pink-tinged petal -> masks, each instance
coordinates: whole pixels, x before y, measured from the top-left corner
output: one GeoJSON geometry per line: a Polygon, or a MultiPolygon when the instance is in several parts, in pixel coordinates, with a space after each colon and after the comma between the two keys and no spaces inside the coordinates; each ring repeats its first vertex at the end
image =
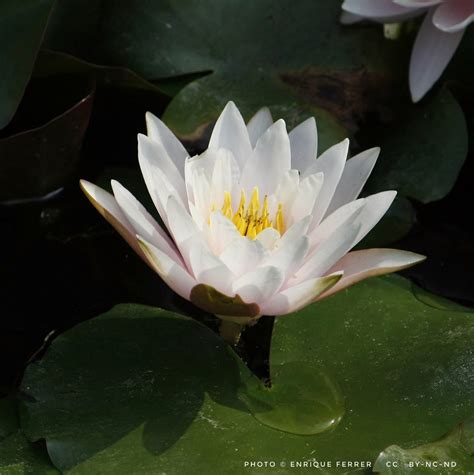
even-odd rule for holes
{"type": "Polygon", "coordinates": [[[137,236],[137,242],[138,242],[142,252],[150,265],[160,276],[167,285],[176,293],[182,297],[189,300],[191,291],[198,283],[183,267],[178,264],[166,254],[156,247],[149,243],[139,236],[137,236]]]}
{"type": "Polygon", "coordinates": [[[226,295],[230,295],[232,284],[234,277],[228,267],[216,256],[210,251],[204,243],[197,240],[193,240],[190,245],[189,260],[192,271],[198,283],[211,286],[220,292],[226,295]]]}
{"type": "Polygon", "coordinates": [[[134,250],[139,255],[146,260],[144,255],[137,242],[135,230],[121,209],[113,195],[99,187],[85,180],[80,180],[80,184],[81,188],[89,200],[96,209],[119,233],[134,250]]]}
{"type": "Polygon", "coordinates": [[[450,0],[449,2],[443,3],[435,10],[433,17],[433,24],[438,28],[446,32],[457,32],[466,28],[474,19],[474,2],[469,0],[450,0]]]}
{"type": "Polygon", "coordinates": [[[320,295],[335,286],[342,276],[342,272],[323,277],[319,277],[305,281],[292,287],[290,287],[276,294],[272,298],[260,305],[261,315],[284,315],[301,309],[316,299],[320,295]]]}
{"type": "Polygon", "coordinates": [[[410,267],[426,259],[426,257],[415,253],[393,249],[370,249],[350,252],[345,256],[329,270],[329,273],[344,271],[344,277],[333,287],[320,296],[318,300],[324,298],[358,282],[369,277],[391,273],[410,267]]]}
{"type": "Polygon", "coordinates": [[[348,160],[345,165],[342,175],[326,214],[326,217],[340,207],[356,199],[359,195],[363,187],[371,173],[379,155],[380,151],[380,147],[376,147],[362,152],[348,160]]]}
{"type": "Polygon", "coordinates": [[[419,8],[413,8],[405,7],[395,3],[393,0],[345,0],[342,5],[342,10],[357,17],[361,17],[383,23],[401,21],[414,16],[418,14],[419,8]]]}
{"type": "Polygon", "coordinates": [[[425,18],[417,35],[410,59],[409,80],[410,89],[413,102],[418,102],[440,77],[457,48],[463,36],[464,30],[451,33],[447,33],[437,28],[433,25],[431,11],[425,18]]]}
{"type": "Polygon", "coordinates": [[[147,162],[151,171],[158,169],[173,185],[183,202],[187,202],[187,198],[184,180],[182,174],[177,168],[175,164],[168,154],[161,142],[157,142],[144,135],[140,134],[138,136],[138,153],[140,159],[147,162]]]}
{"type": "Polygon", "coordinates": [[[181,257],[176,247],[167,234],[164,232],[156,221],[133,195],[117,181],[112,180],[112,188],[117,202],[129,222],[137,234],[141,235],[144,239],[152,244],[168,255],[179,264],[184,265],[181,257]]]}
{"type": "Polygon", "coordinates": [[[267,107],[263,107],[251,118],[247,125],[247,129],[252,147],[254,148],[258,140],[263,134],[273,123],[273,119],[270,111],[267,107]]]}
{"type": "Polygon", "coordinates": [[[292,130],[289,135],[291,150],[291,167],[298,170],[303,173],[314,161],[317,155],[318,138],[316,122],[314,117],[310,117],[292,130]]]}
{"type": "Polygon", "coordinates": [[[185,160],[188,156],[188,153],[182,144],[162,121],[150,112],[146,112],[146,119],[147,133],[149,138],[161,144],[175,165],[181,176],[184,176],[184,164],[185,160]]]}
{"type": "Polygon", "coordinates": [[[219,257],[224,264],[228,267],[237,278],[257,267],[267,252],[262,243],[257,240],[252,240],[242,236],[232,241],[232,244],[225,247],[219,257]]]}
{"type": "Polygon", "coordinates": [[[261,196],[273,194],[275,190],[285,174],[290,170],[291,160],[290,144],[284,120],[280,119],[267,129],[265,133],[258,139],[256,146],[242,171],[241,184],[250,197],[253,187],[258,185],[261,196]]]}
{"type": "Polygon", "coordinates": [[[326,213],[342,175],[346,161],[349,144],[349,140],[346,139],[341,142],[331,147],[322,154],[306,171],[304,176],[308,176],[315,173],[323,173],[324,177],[323,185],[318,197],[313,213],[313,220],[310,226],[310,230],[319,224],[326,213]]]}
{"type": "Polygon", "coordinates": [[[223,148],[232,152],[239,165],[241,170],[250,156],[252,148],[250,142],[248,131],[244,121],[238,109],[231,100],[226,105],[218,119],[212,132],[209,144],[209,149],[216,150],[223,148]]]}
{"type": "Polygon", "coordinates": [[[232,288],[233,294],[239,295],[245,303],[256,303],[258,304],[267,300],[277,292],[283,283],[285,277],[283,272],[278,268],[271,266],[261,267],[245,274],[233,282],[232,288]]]}

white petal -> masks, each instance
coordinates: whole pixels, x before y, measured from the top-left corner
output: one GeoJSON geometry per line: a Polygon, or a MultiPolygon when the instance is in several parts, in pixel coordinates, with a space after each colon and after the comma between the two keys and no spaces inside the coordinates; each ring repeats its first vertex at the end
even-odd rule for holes
{"type": "Polygon", "coordinates": [[[338,229],[331,237],[320,244],[296,273],[294,278],[289,281],[287,286],[290,287],[309,279],[322,276],[342,257],[353,247],[356,238],[362,225],[358,219],[360,215],[356,215],[342,225],[338,229]]]}
{"type": "Polygon", "coordinates": [[[189,252],[190,260],[190,265],[197,282],[209,285],[213,287],[220,292],[229,295],[233,278],[232,274],[225,264],[216,256],[211,252],[199,240],[195,240],[191,243],[189,252]]]}
{"type": "Polygon", "coordinates": [[[342,175],[325,216],[327,216],[340,207],[356,199],[360,193],[363,187],[371,173],[379,155],[380,151],[380,147],[376,147],[362,152],[348,160],[345,165],[342,175]]]}
{"type": "Polygon", "coordinates": [[[395,199],[397,192],[392,190],[389,190],[371,195],[365,198],[364,197],[365,203],[357,220],[362,224],[360,230],[356,237],[352,247],[358,244],[373,228],[377,224],[387,211],[395,199]]]}
{"type": "Polygon", "coordinates": [[[193,287],[197,285],[197,281],[182,267],[178,264],[166,254],[150,243],[146,242],[143,238],[137,236],[138,242],[143,252],[151,266],[160,276],[167,285],[175,292],[182,297],[189,300],[190,293],[193,287]]]}
{"type": "Polygon", "coordinates": [[[346,161],[349,144],[349,140],[347,139],[333,146],[324,152],[305,172],[305,176],[316,173],[324,173],[324,180],[313,214],[313,220],[309,229],[311,229],[318,225],[324,216],[334,195],[337,186],[341,178],[346,161]]]}
{"type": "Polygon", "coordinates": [[[309,249],[309,240],[307,236],[301,235],[298,238],[286,241],[269,255],[264,260],[260,265],[262,266],[274,266],[280,269],[285,274],[285,280],[292,277],[294,273],[301,265],[309,249]]]}
{"type": "Polygon", "coordinates": [[[425,260],[425,256],[406,251],[391,249],[370,249],[350,252],[332,267],[329,272],[333,272],[344,271],[344,276],[335,286],[323,294],[320,298],[324,298],[330,295],[371,276],[382,275],[404,269],[425,260]]]}
{"type": "Polygon", "coordinates": [[[233,223],[219,211],[216,211],[210,214],[209,225],[207,228],[207,237],[209,244],[211,250],[217,255],[221,254],[233,241],[243,238],[233,223]]]}
{"type": "Polygon", "coordinates": [[[318,139],[316,123],[314,117],[310,117],[292,130],[289,134],[291,149],[291,167],[298,170],[303,173],[314,161],[317,155],[318,139]]]}
{"type": "Polygon", "coordinates": [[[273,249],[276,244],[280,238],[280,233],[276,229],[272,228],[266,228],[257,235],[256,238],[264,247],[266,249],[273,249]]]}
{"type": "Polygon", "coordinates": [[[233,155],[230,151],[223,149],[218,150],[212,175],[211,186],[211,203],[217,207],[215,208],[220,208],[224,201],[224,192],[230,192],[234,203],[239,198],[240,190],[236,189],[240,176],[240,171],[237,163],[233,155]]]}
{"type": "Polygon", "coordinates": [[[288,222],[292,224],[299,221],[308,215],[312,215],[316,204],[318,203],[318,198],[323,186],[324,181],[324,177],[323,173],[316,173],[304,178],[299,184],[297,193],[291,204],[291,206],[287,218],[288,222]]]}
{"type": "Polygon", "coordinates": [[[139,159],[146,161],[150,169],[159,169],[170,182],[177,191],[182,201],[186,202],[187,198],[185,188],[182,172],[178,171],[176,166],[161,143],[153,141],[145,135],[139,134],[138,137],[138,149],[139,159]]]}
{"type": "Polygon", "coordinates": [[[432,20],[432,13],[426,14],[426,16],[418,32],[412,52],[410,61],[409,78],[409,84],[413,102],[419,101],[440,77],[457,48],[464,34],[464,30],[452,33],[447,33],[440,30],[433,25],[432,20]]]}
{"type": "Polygon", "coordinates": [[[186,159],[184,169],[186,188],[188,202],[194,204],[193,175],[197,170],[201,170],[206,176],[209,182],[211,181],[213,172],[218,154],[217,151],[208,149],[200,155],[197,155],[186,159]]]}
{"type": "Polygon", "coordinates": [[[361,214],[363,208],[366,204],[366,199],[360,199],[349,203],[339,208],[321,222],[319,226],[314,229],[310,234],[310,246],[312,250],[325,241],[332,238],[332,236],[340,232],[344,229],[343,226],[348,222],[353,222],[355,218],[361,214]]]}
{"type": "Polygon", "coordinates": [[[218,119],[212,133],[209,144],[209,149],[216,150],[223,148],[232,152],[238,163],[241,169],[250,156],[252,148],[250,142],[248,131],[240,112],[232,101],[228,102],[218,119]]]}
{"type": "Polygon", "coordinates": [[[136,234],[135,230],[126,217],[113,195],[99,187],[85,180],[80,180],[80,184],[81,188],[91,203],[97,210],[119,233],[135,251],[142,257],[144,256],[138,244],[135,236],[136,234]]]}
{"type": "Polygon", "coordinates": [[[285,209],[285,206],[293,201],[298,191],[298,186],[300,182],[300,178],[298,170],[290,169],[284,174],[279,183],[277,187],[275,192],[275,196],[278,202],[282,203],[284,208],[287,213],[290,210],[285,209]]]}
{"type": "Polygon", "coordinates": [[[281,270],[272,266],[262,267],[245,274],[235,281],[232,286],[233,293],[239,295],[245,303],[256,303],[258,304],[270,298],[274,293],[278,291],[282,284],[285,276],[281,270]]]}
{"type": "Polygon", "coordinates": [[[231,244],[224,248],[223,252],[219,256],[221,260],[233,273],[237,278],[257,267],[259,264],[266,252],[266,251],[262,243],[257,240],[252,240],[242,236],[237,239],[233,240],[231,244]]]}
{"type": "Polygon", "coordinates": [[[255,147],[256,144],[261,135],[273,124],[273,119],[270,111],[267,107],[263,107],[251,118],[247,125],[247,128],[252,148],[255,147]]]}
{"type": "Polygon", "coordinates": [[[197,167],[193,172],[189,178],[190,187],[191,187],[193,195],[193,202],[195,207],[195,211],[198,213],[200,221],[207,222],[213,205],[211,198],[211,186],[204,169],[197,167]]]}
{"type": "Polygon", "coordinates": [[[146,121],[148,137],[154,141],[160,142],[173,162],[180,174],[184,177],[184,163],[188,153],[182,144],[162,121],[150,112],[146,112],[146,121]]]}
{"type": "Polygon", "coordinates": [[[179,264],[184,265],[181,257],[174,244],[166,233],[164,232],[156,221],[133,195],[117,181],[111,180],[112,188],[117,202],[125,215],[137,234],[141,235],[146,241],[152,244],[168,255],[179,264]]]}
{"type": "Polygon", "coordinates": [[[393,2],[393,0],[345,0],[342,5],[342,10],[353,15],[384,23],[398,22],[409,18],[417,14],[420,9],[416,8],[410,8],[399,5],[393,2]]]}
{"type": "Polygon", "coordinates": [[[436,10],[433,17],[433,24],[438,28],[446,32],[456,32],[466,28],[474,19],[474,2],[466,0],[450,0],[449,2],[441,4],[436,10]]]}
{"type": "Polygon", "coordinates": [[[203,245],[204,241],[202,234],[197,227],[194,221],[187,211],[173,196],[168,199],[166,210],[168,215],[173,218],[169,220],[169,228],[175,242],[189,270],[191,268],[190,263],[190,251],[194,242],[197,242],[203,245]]]}
{"type": "Polygon", "coordinates": [[[297,239],[301,236],[306,234],[308,230],[311,220],[311,216],[307,216],[302,219],[294,223],[283,235],[281,239],[278,244],[278,246],[282,245],[286,245],[286,242],[297,239]]]}
{"type": "Polygon", "coordinates": [[[247,162],[242,172],[241,183],[249,197],[254,186],[258,186],[261,196],[273,194],[284,175],[290,170],[291,155],[290,150],[290,144],[284,121],[281,119],[276,122],[259,138],[250,158],[247,162]]]}
{"type": "Polygon", "coordinates": [[[321,277],[308,280],[280,292],[264,303],[260,307],[262,315],[282,315],[294,312],[304,307],[316,299],[321,294],[337,284],[343,273],[337,273],[329,276],[321,277]]]}

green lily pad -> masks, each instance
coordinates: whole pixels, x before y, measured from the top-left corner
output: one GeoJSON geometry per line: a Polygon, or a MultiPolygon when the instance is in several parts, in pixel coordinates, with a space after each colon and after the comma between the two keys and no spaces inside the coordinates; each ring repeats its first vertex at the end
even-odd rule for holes
{"type": "Polygon", "coordinates": [[[30,77],[36,57],[54,0],[3,0],[0,5],[0,64],[2,64],[2,74],[0,78],[0,130],[9,123],[16,111],[30,77]]]}
{"type": "Polygon", "coordinates": [[[17,431],[0,442],[0,473],[3,475],[59,475],[60,472],[53,466],[44,447],[37,444],[31,444],[21,431],[17,431]]]}
{"type": "Polygon", "coordinates": [[[128,305],[116,307],[109,313],[78,325],[56,339],[41,360],[28,367],[21,389],[30,396],[24,401],[22,426],[31,441],[45,438],[52,461],[63,473],[140,474],[162,472],[173,474],[200,473],[259,473],[261,469],[247,465],[250,461],[267,460],[277,463],[272,473],[286,473],[292,461],[331,462],[320,473],[346,473],[358,469],[363,461],[373,463],[381,451],[392,445],[407,447],[428,443],[439,438],[462,420],[466,420],[474,411],[474,361],[472,357],[473,313],[429,307],[413,296],[410,282],[397,276],[371,279],[292,315],[276,319],[271,351],[272,386],[266,394],[262,384],[217,336],[197,322],[156,308],[128,305]],[[344,400],[345,414],[331,429],[315,435],[297,435],[294,429],[307,416],[306,426],[313,420],[316,404],[321,394],[337,409],[344,400]],[[338,389],[331,394],[327,388],[312,392],[315,382],[307,379],[312,370],[324,374],[328,385],[338,389]],[[247,403],[256,393],[260,411],[247,403]],[[316,403],[307,407],[312,398],[316,403]]]}
{"type": "Polygon", "coordinates": [[[386,475],[424,475],[436,473],[462,474],[471,473],[474,469],[474,417],[460,424],[454,429],[439,440],[410,449],[403,449],[398,446],[390,446],[381,453],[376,461],[374,468],[379,473],[386,475]]]}
{"type": "Polygon", "coordinates": [[[17,413],[16,402],[14,398],[8,395],[7,397],[0,399],[0,440],[4,438],[13,432],[19,427],[19,423],[17,413]]]}

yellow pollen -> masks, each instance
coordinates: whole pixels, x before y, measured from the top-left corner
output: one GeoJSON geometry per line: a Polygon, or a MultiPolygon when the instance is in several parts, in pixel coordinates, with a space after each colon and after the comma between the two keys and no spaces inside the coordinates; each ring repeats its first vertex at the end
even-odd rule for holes
{"type": "MultiPolygon", "coordinates": [[[[246,207],[246,199],[245,192],[241,190],[241,196],[237,211],[233,215],[232,198],[229,192],[224,192],[224,202],[221,209],[223,215],[232,221],[241,235],[254,239],[262,231],[270,227],[274,228],[282,235],[284,231],[284,225],[282,205],[279,204],[273,223],[269,218],[268,199],[265,195],[262,206],[260,204],[259,191],[256,186],[252,192],[251,198],[248,207],[246,207]]],[[[215,205],[212,205],[211,212],[215,210],[215,205]]]]}

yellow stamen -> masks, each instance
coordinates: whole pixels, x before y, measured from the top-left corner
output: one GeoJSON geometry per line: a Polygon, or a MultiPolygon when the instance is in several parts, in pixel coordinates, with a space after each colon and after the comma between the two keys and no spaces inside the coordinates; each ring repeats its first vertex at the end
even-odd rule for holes
{"type": "MultiPolygon", "coordinates": [[[[224,216],[231,220],[238,230],[240,234],[254,240],[258,234],[266,228],[273,227],[282,235],[284,231],[284,225],[282,205],[280,202],[273,223],[269,218],[268,199],[265,195],[262,206],[260,206],[259,192],[258,187],[254,187],[248,207],[246,209],[246,198],[245,193],[242,189],[239,205],[234,215],[233,213],[232,202],[232,198],[229,192],[224,192],[224,201],[221,210],[224,216]]],[[[214,204],[210,212],[215,211],[216,207],[214,204]]]]}

